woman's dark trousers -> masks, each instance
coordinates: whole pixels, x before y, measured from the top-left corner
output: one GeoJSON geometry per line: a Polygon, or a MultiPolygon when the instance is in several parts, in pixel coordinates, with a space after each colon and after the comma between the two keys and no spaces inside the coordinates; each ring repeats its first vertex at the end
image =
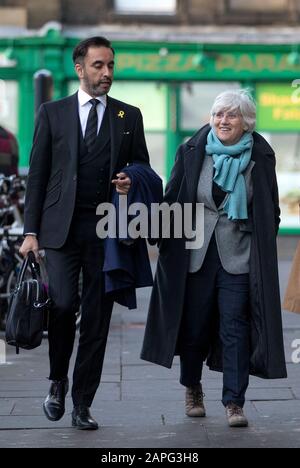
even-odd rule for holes
{"type": "Polygon", "coordinates": [[[223,355],[223,396],[222,401],[225,407],[229,402],[233,402],[242,408],[245,401],[245,395],[249,381],[249,322],[248,318],[249,300],[249,274],[232,275],[226,272],[222,266],[218,253],[214,235],[208,249],[202,268],[197,272],[188,275],[186,289],[185,305],[179,338],[181,373],[180,381],[182,385],[189,387],[197,385],[201,381],[202,375],[203,362],[207,357],[210,348],[212,337],[219,322],[219,335],[222,343],[223,355]],[[217,309],[218,314],[214,315],[217,309]]]}

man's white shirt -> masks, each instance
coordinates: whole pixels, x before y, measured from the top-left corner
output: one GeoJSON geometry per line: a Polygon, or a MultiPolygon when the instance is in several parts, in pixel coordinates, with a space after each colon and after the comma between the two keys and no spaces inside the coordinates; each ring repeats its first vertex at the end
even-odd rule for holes
{"type": "MultiPolygon", "coordinates": [[[[78,96],[78,109],[80,121],[82,132],[83,138],[85,135],[86,127],[89,113],[90,109],[91,109],[92,105],[89,101],[93,98],[80,88],[79,87],[78,96]]],[[[107,95],[103,95],[96,98],[101,103],[97,107],[98,120],[97,135],[101,126],[104,114],[107,104],[107,95]]]]}

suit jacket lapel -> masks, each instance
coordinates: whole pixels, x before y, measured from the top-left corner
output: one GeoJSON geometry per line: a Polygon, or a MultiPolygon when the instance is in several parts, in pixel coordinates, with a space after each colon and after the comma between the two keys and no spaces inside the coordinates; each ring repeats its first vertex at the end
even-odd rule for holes
{"type": "Polygon", "coordinates": [[[121,144],[124,133],[126,115],[124,111],[112,98],[108,97],[108,106],[110,127],[111,141],[111,158],[110,177],[112,177],[117,164],[121,144]]]}
{"type": "Polygon", "coordinates": [[[78,100],[77,93],[69,97],[69,99],[65,101],[61,111],[62,123],[62,127],[66,133],[66,138],[70,151],[72,160],[77,164],[78,156],[78,132],[80,129],[80,125],[78,111],[78,100]]]}
{"type": "Polygon", "coordinates": [[[201,169],[203,164],[205,153],[205,148],[207,140],[207,136],[210,130],[210,126],[205,126],[187,143],[188,149],[184,159],[186,177],[189,196],[190,202],[194,202],[196,198],[197,194],[197,190],[200,174],[201,169]]]}

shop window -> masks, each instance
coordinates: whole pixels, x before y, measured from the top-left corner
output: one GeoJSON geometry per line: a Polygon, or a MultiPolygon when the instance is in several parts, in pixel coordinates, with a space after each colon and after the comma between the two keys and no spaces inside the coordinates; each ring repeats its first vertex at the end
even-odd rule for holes
{"type": "Polygon", "coordinates": [[[0,124],[13,133],[16,134],[18,130],[18,84],[16,81],[4,80],[0,79],[0,124]]]}
{"type": "Polygon", "coordinates": [[[300,135],[298,132],[290,133],[285,133],[280,132],[276,133],[262,133],[276,153],[276,168],[279,192],[279,200],[281,211],[281,228],[295,229],[299,229],[299,216],[300,194],[299,179],[300,181],[300,135]]]}
{"type": "Polygon", "coordinates": [[[165,153],[166,151],[165,134],[167,123],[166,94],[167,90],[166,85],[152,82],[145,82],[115,81],[110,92],[111,97],[138,107],[142,112],[144,124],[146,140],[153,169],[160,175],[165,183],[166,177],[165,153]]]}
{"type": "Polygon", "coordinates": [[[260,0],[253,0],[250,2],[247,0],[229,0],[228,2],[229,10],[238,11],[258,11],[268,13],[274,13],[279,10],[280,12],[287,7],[287,0],[264,0],[264,3],[260,0]]]}
{"type": "MultiPolygon", "coordinates": [[[[277,166],[277,171],[282,173],[287,172],[291,174],[297,172],[297,177],[299,177],[300,169],[300,133],[272,133],[270,134],[265,134],[276,154],[277,166]]],[[[299,178],[298,180],[298,187],[299,185],[299,178]]]]}
{"type": "Polygon", "coordinates": [[[139,0],[138,2],[135,0],[115,0],[115,12],[122,14],[139,14],[173,15],[176,13],[177,1],[175,0],[139,0]]]}
{"type": "Polygon", "coordinates": [[[250,2],[246,2],[243,0],[227,0],[228,10],[233,11],[240,11],[238,12],[247,11],[256,11],[260,12],[273,13],[284,10],[288,5],[288,0],[264,0],[263,2],[260,0],[253,0],[250,2]]]}
{"type": "Polygon", "coordinates": [[[217,95],[227,90],[240,88],[240,84],[233,82],[188,82],[190,83],[183,84],[181,92],[181,129],[185,131],[195,131],[210,121],[210,111],[213,103],[217,95]]]}

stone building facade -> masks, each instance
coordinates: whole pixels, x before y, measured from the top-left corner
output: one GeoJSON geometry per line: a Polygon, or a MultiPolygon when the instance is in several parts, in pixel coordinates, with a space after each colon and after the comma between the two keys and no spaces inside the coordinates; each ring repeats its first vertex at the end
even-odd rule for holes
{"type": "Polygon", "coordinates": [[[157,2],[161,9],[162,4],[168,5],[168,9],[160,13],[155,7],[155,0],[141,0],[137,1],[115,0],[53,0],[46,2],[39,0],[0,0],[0,25],[17,25],[29,28],[39,28],[49,21],[56,21],[66,25],[130,24],[189,25],[203,24],[224,25],[232,24],[237,25],[298,25],[300,18],[300,0],[250,0],[220,0],[216,1],[208,0],[171,0],[157,2]],[[127,5],[134,5],[134,10],[130,11],[127,5]]]}

